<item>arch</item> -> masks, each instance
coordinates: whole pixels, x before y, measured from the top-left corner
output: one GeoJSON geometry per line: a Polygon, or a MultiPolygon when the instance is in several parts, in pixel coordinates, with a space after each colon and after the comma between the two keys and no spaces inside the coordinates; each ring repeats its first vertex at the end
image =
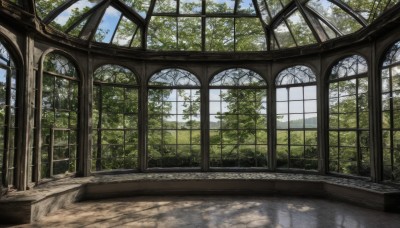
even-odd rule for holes
{"type": "Polygon", "coordinates": [[[133,85],[138,85],[138,78],[134,72],[130,69],[126,67],[120,65],[114,64],[105,64],[96,68],[93,75],[94,75],[93,80],[102,83],[112,83],[116,84],[133,85]]]}
{"type": "Polygon", "coordinates": [[[285,85],[302,84],[308,83],[312,83],[316,82],[316,76],[314,72],[310,67],[302,65],[297,65],[295,66],[289,67],[281,71],[276,77],[275,82],[277,86],[281,85],[281,86],[285,85]]]}
{"type": "Polygon", "coordinates": [[[268,143],[267,104],[268,90],[266,81],[257,73],[251,70],[242,68],[232,68],[222,71],[214,76],[210,81],[209,98],[209,142],[209,166],[213,168],[224,168],[222,167],[236,168],[240,167],[245,168],[255,167],[264,169],[268,168],[268,143]]]}
{"type": "Polygon", "coordinates": [[[329,74],[329,80],[331,80],[358,75],[360,75],[368,72],[368,65],[367,61],[363,56],[356,54],[349,56],[336,61],[330,68],[331,70],[329,74]]]}
{"type": "Polygon", "coordinates": [[[92,116],[94,135],[93,133],[92,155],[91,157],[92,171],[101,171],[121,169],[138,169],[139,123],[139,87],[136,76],[129,68],[114,64],[105,64],[96,69],[93,76],[93,97],[92,116]]]}
{"type": "Polygon", "coordinates": [[[385,67],[400,62],[400,41],[396,41],[396,42],[391,44],[387,49],[385,52],[384,57],[382,62],[382,66],[385,67]]]}
{"type": "Polygon", "coordinates": [[[197,76],[190,72],[189,71],[178,68],[169,68],[161,70],[160,71],[154,74],[149,78],[148,83],[149,86],[185,86],[194,87],[201,86],[200,80],[197,77],[197,76]]]}
{"type": "Polygon", "coordinates": [[[42,88],[41,124],[40,133],[42,138],[41,151],[41,158],[42,162],[41,173],[42,177],[50,177],[57,174],[74,173],[78,170],[77,160],[79,155],[80,141],[78,135],[80,123],[81,88],[82,83],[80,79],[80,72],[74,59],[68,54],[56,49],[48,49],[42,56],[41,62],[42,88]]]}
{"type": "Polygon", "coordinates": [[[383,179],[391,181],[395,183],[400,183],[400,162],[398,143],[400,139],[400,105],[400,41],[397,41],[390,46],[385,53],[380,66],[381,71],[380,75],[381,85],[380,94],[381,92],[381,110],[382,116],[381,120],[382,138],[382,155],[383,179]]]}
{"type": "Polygon", "coordinates": [[[329,152],[328,156],[329,164],[329,172],[352,175],[369,177],[371,167],[370,163],[369,140],[369,104],[368,95],[369,91],[368,78],[368,65],[366,59],[360,55],[356,54],[339,59],[328,70],[329,73],[327,82],[329,93],[327,104],[329,113],[329,126],[328,130],[329,134],[328,141],[329,152]]]}
{"type": "Polygon", "coordinates": [[[19,67],[16,67],[14,57],[9,48],[7,48],[8,44],[0,39],[0,101],[0,122],[1,120],[0,135],[2,148],[0,150],[0,174],[1,185],[7,187],[16,184],[15,169],[20,168],[16,165],[17,153],[17,146],[19,142],[18,138],[18,118],[21,106],[20,95],[20,76],[19,67]]]}
{"type": "Polygon", "coordinates": [[[265,81],[263,77],[254,71],[248,69],[242,68],[229,68],[231,69],[224,70],[218,73],[214,76],[211,79],[209,85],[212,86],[258,86],[262,87],[263,86],[267,86],[267,82],[265,81]]]}
{"type": "Polygon", "coordinates": [[[199,168],[201,160],[201,101],[200,81],[195,75],[188,71],[177,68],[168,68],[155,73],[148,81],[148,117],[147,146],[146,144],[147,152],[146,165],[150,168],[169,168],[174,167],[199,168]]]}
{"type": "Polygon", "coordinates": [[[69,61],[75,68],[77,75],[75,78],[79,81],[80,81],[80,86],[82,86],[82,80],[84,80],[84,78],[85,74],[83,73],[82,69],[78,63],[79,63],[75,57],[69,53],[60,49],[54,48],[49,48],[43,52],[40,58],[40,61],[39,70],[42,74],[45,70],[45,61],[48,54],[55,53],[61,56],[69,61]]]}
{"type": "Polygon", "coordinates": [[[317,120],[318,116],[317,109],[317,96],[316,75],[310,67],[302,65],[295,65],[282,70],[276,77],[275,81],[276,87],[276,154],[276,165],[278,169],[293,169],[314,170],[318,170],[318,161],[319,157],[318,148],[318,127],[317,120]]]}

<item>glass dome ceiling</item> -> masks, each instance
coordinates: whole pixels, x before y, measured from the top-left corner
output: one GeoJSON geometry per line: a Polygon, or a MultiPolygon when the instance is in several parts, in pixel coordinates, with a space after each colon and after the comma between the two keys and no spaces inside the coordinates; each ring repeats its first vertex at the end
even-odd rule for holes
{"type": "MultiPolygon", "coordinates": [[[[361,1],[351,0],[67,0],[36,0],[36,13],[43,23],[48,25],[71,36],[94,42],[135,49],[142,49],[154,51],[240,52],[277,50],[315,44],[353,33],[369,25],[384,12],[397,4],[400,0],[365,0],[361,1]]],[[[15,0],[11,2],[19,3],[15,0]]]]}

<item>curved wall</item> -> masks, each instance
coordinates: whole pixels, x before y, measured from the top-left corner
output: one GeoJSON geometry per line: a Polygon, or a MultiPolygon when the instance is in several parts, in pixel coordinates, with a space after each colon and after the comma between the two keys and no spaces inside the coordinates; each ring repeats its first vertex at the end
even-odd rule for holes
{"type": "MultiPolygon", "coordinates": [[[[107,64],[117,64],[130,68],[139,79],[139,123],[146,123],[147,119],[148,88],[147,81],[154,73],[166,68],[180,68],[190,71],[198,77],[201,83],[201,91],[202,161],[197,170],[207,171],[211,170],[218,171],[222,169],[211,169],[208,160],[208,117],[209,81],[217,73],[230,68],[245,68],[255,71],[265,79],[268,85],[268,144],[268,165],[265,169],[239,168],[234,171],[268,171],[328,173],[328,115],[328,76],[332,67],[338,60],[355,54],[364,57],[368,63],[368,74],[369,84],[371,173],[370,178],[374,181],[382,181],[382,147],[380,127],[380,89],[380,67],[387,50],[400,38],[400,30],[396,21],[399,17],[394,14],[376,22],[371,28],[353,35],[329,42],[320,47],[314,46],[268,53],[241,53],[229,54],[185,53],[135,52],[122,49],[99,46],[69,38],[40,24],[34,17],[17,11],[3,2],[1,9],[0,35],[2,43],[14,52],[20,73],[19,77],[24,81],[19,89],[20,96],[24,97],[18,121],[19,126],[18,149],[16,160],[16,171],[15,180],[11,185],[23,191],[28,185],[41,180],[40,168],[40,153],[42,145],[39,132],[41,125],[41,82],[43,75],[42,58],[52,50],[58,50],[65,53],[73,59],[82,77],[80,100],[80,121],[77,174],[81,176],[91,175],[90,156],[93,144],[92,137],[94,126],[92,125],[93,73],[100,66],[107,64]],[[295,65],[304,65],[310,67],[317,76],[318,118],[318,142],[319,160],[318,171],[299,170],[277,169],[275,148],[276,140],[276,109],[275,78],[282,70],[295,65]]],[[[138,169],[128,171],[164,171],[159,169],[148,169],[146,163],[146,124],[139,124],[139,146],[138,169]]],[[[181,168],[165,170],[166,171],[191,171],[192,169],[181,168]]]]}

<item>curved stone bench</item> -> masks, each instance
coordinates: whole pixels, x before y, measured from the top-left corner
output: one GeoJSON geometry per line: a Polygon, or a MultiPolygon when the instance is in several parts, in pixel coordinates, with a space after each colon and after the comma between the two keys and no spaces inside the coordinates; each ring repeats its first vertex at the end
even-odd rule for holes
{"type": "Polygon", "coordinates": [[[286,195],[320,197],[339,200],[383,211],[400,211],[400,188],[370,182],[362,180],[342,178],[338,177],[303,174],[261,173],[221,173],[140,173],[117,175],[106,175],[81,178],[68,178],[42,184],[29,191],[21,192],[12,192],[0,200],[0,220],[2,224],[13,223],[29,223],[39,219],[47,214],[74,202],[91,199],[91,200],[118,197],[152,195],[230,195],[234,194],[241,195],[286,195]]]}

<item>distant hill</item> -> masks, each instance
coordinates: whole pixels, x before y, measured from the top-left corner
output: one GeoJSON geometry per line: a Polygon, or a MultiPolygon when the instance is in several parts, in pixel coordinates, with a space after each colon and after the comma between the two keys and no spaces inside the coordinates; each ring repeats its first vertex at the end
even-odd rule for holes
{"type": "MultiPolygon", "coordinates": [[[[317,117],[311,117],[313,118],[308,118],[304,120],[304,127],[303,124],[303,120],[296,120],[290,121],[290,127],[293,128],[304,128],[302,127],[309,128],[317,128],[317,117]]],[[[282,129],[286,128],[287,125],[288,127],[288,122],[280,122],[278,119],[277,121],[277,127],[278,129],[282,129]]]]}

